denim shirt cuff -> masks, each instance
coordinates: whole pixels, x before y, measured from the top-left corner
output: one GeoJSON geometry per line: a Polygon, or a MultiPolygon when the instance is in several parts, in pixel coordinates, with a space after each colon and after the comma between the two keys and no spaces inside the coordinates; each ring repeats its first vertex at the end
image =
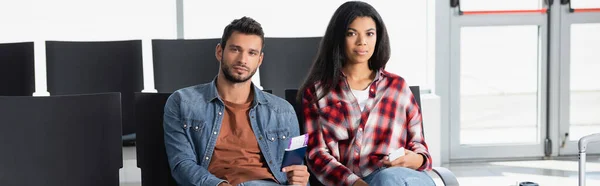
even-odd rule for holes
{"type": "Polygon", "coordinates": [[[225,180],[217,179],[211,179],[207,181],[209,183],[206,185],[217,186],[222,183],[229,183],[225,180]]]}

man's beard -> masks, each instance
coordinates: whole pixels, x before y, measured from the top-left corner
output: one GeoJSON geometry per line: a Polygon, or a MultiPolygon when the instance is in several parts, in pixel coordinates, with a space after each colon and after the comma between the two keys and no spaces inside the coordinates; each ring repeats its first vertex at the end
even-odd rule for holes
{"type": "MultiPolygon", "coordinates": [[[[221,69],[225,78],[229,81],[235,83],[242,83],[247,81],[251,79],[255,73],[256,73],[257,69],[254,69],[247,77],[243,77],[235,76],[231,72],[231,67],[226,65],[225,63],[221,62],[221,69]]],[[[242,65],[238,65],[249,70],[250,70],[249,67],[242,65]]],[[[221,61],[223,61],[222,59],[221,61]]]]}

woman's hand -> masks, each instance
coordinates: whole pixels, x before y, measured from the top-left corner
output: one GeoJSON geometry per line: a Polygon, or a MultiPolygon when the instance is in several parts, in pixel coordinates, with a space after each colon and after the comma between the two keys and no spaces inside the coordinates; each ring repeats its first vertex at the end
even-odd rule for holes
{"type": "Polygon", "coordinates": [[[414,152],[410,150],[405,150],[405,155],[400,157],[393,161],[389,161],[388,156],[385,156],[382,160],[382,164],[387,167],[403,167],[410,168],[415,170],[422,166],[422,165],[424,161],[424,156],[421,155],[414,152]]]}

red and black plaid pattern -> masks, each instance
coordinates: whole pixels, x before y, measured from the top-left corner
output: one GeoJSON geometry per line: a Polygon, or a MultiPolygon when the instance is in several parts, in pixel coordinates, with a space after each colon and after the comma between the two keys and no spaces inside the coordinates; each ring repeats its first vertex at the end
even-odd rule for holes
{"type": "Polygon", "coordinates": [[[369,98],[365,108],[362,112],[344,76],[337,89],[331,91],[316,103],[309,101],[322,94],[319,83],[307,89],[303,94],[302,102],[306,125],[310,138],[308,142],[308,164],[317,178],[325,185],[351,185],[360,178],[368,175],[382,166],[379,160],[391,152],[401,147],[423,155],[427,157],[423,165],[417,170],[431,170],[431,159],[423,134],[421,113],[414,97],[404,79],[399,76],[379,69],[375,79],[369,88],[369,98]]]}

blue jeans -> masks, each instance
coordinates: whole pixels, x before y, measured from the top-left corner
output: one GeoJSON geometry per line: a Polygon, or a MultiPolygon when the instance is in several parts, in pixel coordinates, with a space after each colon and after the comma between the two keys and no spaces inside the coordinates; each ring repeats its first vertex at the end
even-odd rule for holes
{"type": "Polygon", "coordinates": [[[252,181],[247,181],[239,184],[236,186],[281,186],[281,185],[275,182],[267,180],[250,180],[252,181]]]}
{"type": "Polygon", "coordinates": [[[362,179],[366,182],[371,186],[388,186],[392,185],[397,186],[436,186],[433,180],[426,172],[418,171],[412,169],[401,167],[391,167],[389,168],[381,168],[370,174],[362,179]]]}

